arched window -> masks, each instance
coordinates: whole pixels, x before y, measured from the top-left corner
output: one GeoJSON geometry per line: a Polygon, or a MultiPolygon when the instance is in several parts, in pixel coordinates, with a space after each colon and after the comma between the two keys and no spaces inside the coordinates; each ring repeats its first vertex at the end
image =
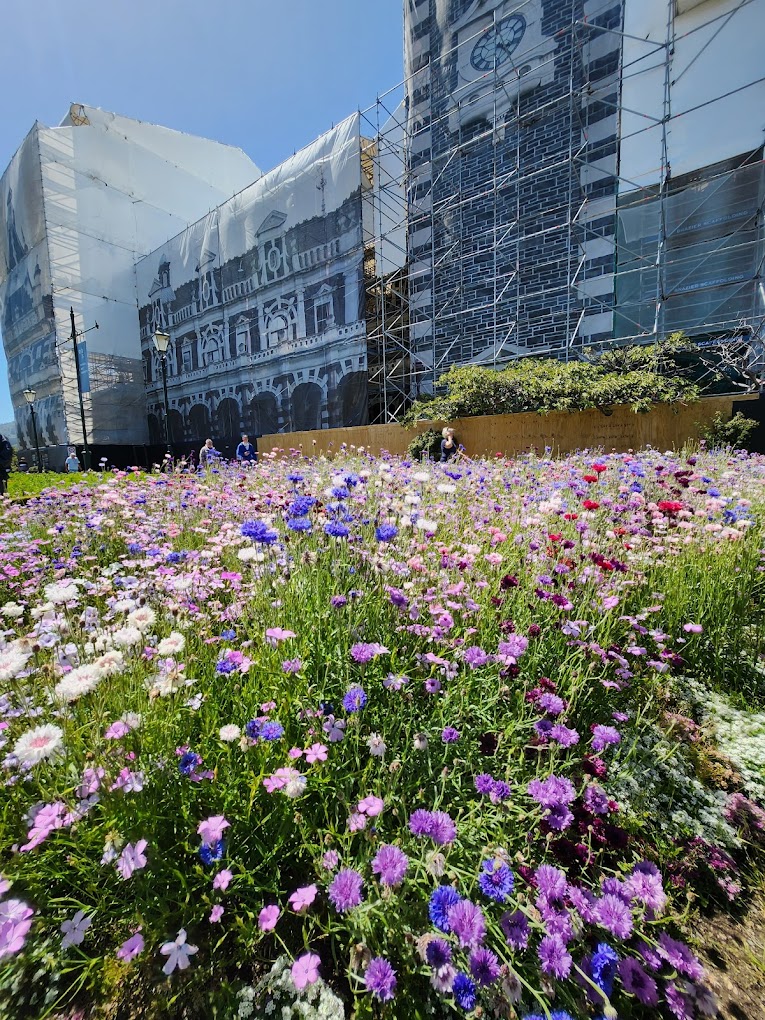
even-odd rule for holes
{"type": "Polygon", "coordinates": [[[265,318],[267,345],[269,349],[275,348],[289,341],[297,339],[297,315],[296,298],[287,300],[283,300],[274,303],[265,309],[265,318]]]}

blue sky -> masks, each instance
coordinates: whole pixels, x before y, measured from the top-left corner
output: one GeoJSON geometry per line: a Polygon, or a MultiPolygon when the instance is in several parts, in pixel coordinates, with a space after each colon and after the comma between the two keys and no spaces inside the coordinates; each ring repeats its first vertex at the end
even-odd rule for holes
{"type": "MultiPolygon", "coordinates": [[[[0,63],[0,93],[4,98],[0,132],[0,174],[36,119],[51,126],[59,123],[72,102],[80,102],[241,147],[266,171],[356,109],[367,107],[402,78],[402,0],[180,0],[7,0],[2,6],[3,59],[0,63]]],[[[0,422],[12,419],[4,355],[0,350],[0,422]]]]}

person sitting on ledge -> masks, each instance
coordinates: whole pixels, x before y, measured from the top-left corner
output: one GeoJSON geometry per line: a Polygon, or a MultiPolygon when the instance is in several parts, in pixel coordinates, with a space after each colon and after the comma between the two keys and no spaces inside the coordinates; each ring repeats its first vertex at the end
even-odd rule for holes
{"type": "Polygon", "coordinates": [[[254,446],[250,442],[247,434],[242,434],[242,440],[236,449],[236,458],[239,463],[246,465],[256,462],[257,458],[254,446]]]}

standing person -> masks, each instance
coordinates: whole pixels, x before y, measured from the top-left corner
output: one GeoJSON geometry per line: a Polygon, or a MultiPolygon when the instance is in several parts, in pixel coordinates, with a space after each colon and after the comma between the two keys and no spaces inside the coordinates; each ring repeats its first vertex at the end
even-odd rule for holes
{"type": "Polygon", "coordinates": [[[67,473],[76,473],[81,470],[81,466],[78,457],[77,457],[75,448],[69,448],[68,456],[65,462],[65,466],[67,473]]]}
{"type": "Polygon", "coordinates": [[[243,464],[250,464],[256,462],[256,454],[254,446],[250,442],[247,434],[242,434],[242,440],[236,449],[236,457],[237,461],[243,464]]]}
{"type": "Polygon", "coordinates": [[[9,440],[4,435],[0,434],[0,495],[7,493],[8,478],[12,463],[13,453],[13,448],[9,440]]]}
{"type": "Polygon", "coordinates": [[[200,450],[199,455],[199,464],[200,468],[205,468],[211,464],[215,453],[212,440],[208,438],[200,450]]]}
{"type": "Polygon", "coordinates": [[[458,446],[456,442],[454,428],[450,427],[445,427],[442,431],[441,451],[440,460],[443,463],[449,462],[452,458],[456,456],[458,452],[458,446]]]}

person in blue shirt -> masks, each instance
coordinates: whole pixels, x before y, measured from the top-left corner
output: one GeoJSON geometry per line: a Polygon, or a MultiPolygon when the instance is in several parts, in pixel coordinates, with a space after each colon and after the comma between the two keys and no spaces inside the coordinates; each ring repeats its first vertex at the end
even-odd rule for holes
{"type": "Polygon", "coordinates": [[[242,440],[236,449],[236,457],[238,462],[244,464],[250,464],[255,462],[257,458],[256,452],[254,447],[249,441],[248,434],[242,434],[242,440]]]}
{"type": "Polygon", "coordinates": [[[81,466],[75,450],[70,448],[65,464],[66,470],[69,473],[75,473],[80,471],[81,466]]]}
{"type": "Polygon", "coordinates": [[[442,431],[441,451],[440,460],[443,464],[447,462],[457,455],[458,451],[458,446],[455,439],[455,430],[451,427],[445,427],[442,431]]]}

